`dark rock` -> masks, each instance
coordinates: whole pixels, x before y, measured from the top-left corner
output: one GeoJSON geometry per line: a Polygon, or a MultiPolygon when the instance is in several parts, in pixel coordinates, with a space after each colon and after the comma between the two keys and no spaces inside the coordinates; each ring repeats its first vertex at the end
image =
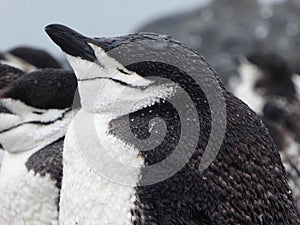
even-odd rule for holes
{"type": "Polygon", "coordinates": [[[139,29],[138,31],[143,31],[169,34],[174,38],[184,42],[205,56],[208,61],[217,71],[222,80],[227,83],[228,77],[236,73],[236,66],[235,59],[240,56],[247,55],[258,50],[275,52],[287,60],[295,71],[300,71],[300,1],[296,0],[289,0],[283,3],[278,3],[271,5],[263,5],[258,3],[254,0],[223,0],[219,1],[215,0],[207,6],[199,8],[193,11],[170,16],[150,23],[139,29]]]}

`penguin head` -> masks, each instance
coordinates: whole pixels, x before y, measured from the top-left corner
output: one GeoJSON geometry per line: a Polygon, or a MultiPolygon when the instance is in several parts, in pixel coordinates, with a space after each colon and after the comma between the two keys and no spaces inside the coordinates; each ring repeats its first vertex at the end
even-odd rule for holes
{"type": "Polygon", "coordinates": [[[62,49],[75,72],[77,78],[82,107],[86,110],[92,112],[113,112],[119,114],[125,114],[150,105],[157,101],[171,95],[175,91],[176,87],[168,82],[158,82],[154,81],[143,73],[140,68],[139,72],[130,65],[126,65],[126,62],[122,61],[126,56],[123,51],[118,51],[119,48],[140,40],[150,40],[162,43],[168,42],[164,36],[148,33],[140,33],[112,38],[88,38],[69,28],[62,25],[53,24],[46,27],[46,32],[55,43],[62,49]]]}
{"type": "Polygon", "coordinates": [[[74,94],[76,90],[77,84],[75,76],[73,72],[59,69],[45,69],[36,71],[24,75],[0,91],[0,115],[2,123],[0,125],[0,142],[5,150],[14,152],[31,149],[45,140],[49,137],[57,135],[64,136],[62,133],[71,119],[67,115],[73,105],[74,94]]]}
{"type": "Polygon", "coordinates": [[[44,50],[42,49],[38,49],[30,47],[21,46],[10,50],[9,49],[8,53],[25,61],[29,63],[37,68],[61,68],[61,66],[59,62],[52,56],[44,50]]]}
{"type": "Polygon", "coordinates": [[[41,49],[36,49],[36,48],[21,46],[23,47],[17,47],[10,50],[6,52],[0,54],[0,63],[9,65],[20,69],[25,71],[26,72],[31,72],[37,69],[52,68],[61,68],[61,66],[59,62],[47,52],[41,49]]]}

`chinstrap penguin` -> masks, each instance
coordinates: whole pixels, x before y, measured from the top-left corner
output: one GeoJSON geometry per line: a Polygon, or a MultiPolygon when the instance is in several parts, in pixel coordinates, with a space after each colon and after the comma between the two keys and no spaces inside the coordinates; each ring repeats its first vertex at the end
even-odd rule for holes
{"type": "Polygon", "coordinates": [[[238,67],[239,77],[231,80],[230,87],[234,94],[239,97],[253,109],[257,113],[262,117],[279,151],[288,176],[288,180],[293,192],[293,194],[298,211],[300,214],[300,126],[299,122],[300,118],[300,76],[293,73],[287,62],[278,55],[274,53],[266,53],[258,52],[240,60],[238,67]]]}
{"type": "Polygon", "coordinates": [[[26,72],[31,72],[38,69],[51,68],[62,68],[61,64],[52,56],[44,50],[30,47],[24,47],[26,46],[22,47],[17,47],[12,49],[5,52],[0,53],[0,62],[1,64],[5,64],[18,68],[26,72]]]}
{"type": "Polygon", "coordinates": [[[43,69],[26,74],[12,83],[8,86],[0,91],[0,103],[2,110],[0,113],[0,143],[4,151],[4,155],[0,175],[0,218],[1,224],[14,225],[33,225],[58,224],[59,194],[61,185],[62,173],[62,159],[63,139],[74,112],[72,108],[74,96],[77,86],[76,78],[73,72],[60,69],[43,69]]]}
{"type": "MultiPolygon", "coordinates": [[[[88,38],[65,26],[53,24],[46,27],[46,31],[51,38],[65,53],[77,77],[79,92],[82,108],[73,120],[66,134],[63,156],[64,160],[59,222],[64,225],[103,224],[236,224],[300,224],[284,170],[279,154],[267,130],[258,116],[246,105],[226,90],[222,83],[218,82],[226,103],[227,119],[227,127],[225,137],[218,155],[209,167],[203,171],[199,171],[199,164],[210,135],[211,123],[211,114],[207,99],[199,85],[183,71],[174,66],[157,61],[144,61],[146,52],[142,49],[153,49],[159,59],[171,56],[164,50],[171,46],[188,50],[190,57],[200,63],[187,65],[187,69],[193,66],[199,66],[199,73],[204,74],[204,86],[216,79],[215,71],[196,53],[183,44],[163,35],[147,33],[140,33],[114,38],[88,38]],[[149,166],[157,164],[170,156],[182,138],[187,138],[179,158],[174,158],[174,163],[181,160],[189,150],[191,139],[182,136],[181,125],[186,122],[192,127],[196,122],[179,116],[180,112],[171,103],[173,98],[181,96],[179,85],[185,90],[194,103],[201,126],[197,139],[196,148],[186,165],[169,178],[150,185],[141,185],[149,175],[146,170],[149,166]],[[136,170],[126,170],[123,177],[125,185],[114,180],[115,173],[119,172],[113,161],[105,167],[113,178],[104,176],[92,167],[83,155],[86,149],[107,153],[116,160],[131,166],[136,170]],[[128,132],[132,132],[134,137],[146,140],[158,124],[151,119],[160,117],[165,123],[167,130],[163,140],[150,151],[143,151],[128,132]],[[140,61],[127,66],[124,61],[136,53],[140,61]],[[147,46],[137,44],[136,48],[127,49],[126,45],[145,40],[149,41],[147,46]],[[88,117],[92,117],[93,125],[85,125],[88,117]],[[92,138],[95,130],[101,146],[92,138]],[[156,81],[153,77],[166,78],[165,82],[156,81]],[[125,51],[114,50],[123,46],[125,51]]],[[[179,54],[172,57],[183,59],[188,56],[179,54]]],[[[162,171],[156,171],[159,176],[162,171]]]]}

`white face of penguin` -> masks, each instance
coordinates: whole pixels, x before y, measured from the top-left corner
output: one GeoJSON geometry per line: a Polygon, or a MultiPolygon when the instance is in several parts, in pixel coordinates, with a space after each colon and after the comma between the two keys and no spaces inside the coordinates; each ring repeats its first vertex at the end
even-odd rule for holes
{"type": "Polygon", "coordinates": [[[1,121],[0,126],[0,143],[4,150],[13,153],[21,152],[32,149],[44,143],[48,142],[49,138],[53,138],[56,139],[63,135],[72,117],[66,114],[68,110],[64,109],[40,109],[29,106],[19,100],[8,98],[0,98],[0,105],[1,109],[5,109],[0,112],[0,117],[1,121]]]}
{"type": "Polygon", "coordinates": [[[70,55],[66,53],[67,58],[75,72],[78,82],[78,86],[81,99],[82,108],[89,112],[108,113],[117,116],[123,115],[153,104],[172,95],[175,91],[175,84],[163,84],[159,85],[155,84],[153,80],[147,79],[132,71],[127,70],[126,67],[117,61],[104,51],[102,48],[91,43],[88,43],[93,50],[97,59],[94,62],[70,55]]]}

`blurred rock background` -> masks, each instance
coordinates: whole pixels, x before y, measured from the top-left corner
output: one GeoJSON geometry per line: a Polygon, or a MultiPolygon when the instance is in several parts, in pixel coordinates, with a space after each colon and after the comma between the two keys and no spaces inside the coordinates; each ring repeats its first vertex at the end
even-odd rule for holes
{"type": "Polygon", "coordinates": [[[262,1],[258,2],[254,0],[216,0],[211,3],[203,7],[197,7],[191,11],[170,15],[146,24],[137,30],[169,34],[175,38],[186,43],[206,57],[209,63],[213,65],[224,82],[228,82],[228,77],[236,73],[236,68],[235,59],[241,56],[260,51],[271,51],[278,54],[288,61],[294,71],[300,71],[300,0],[289,0],[277,2],[273,1],[269,2],[262,1]]]}

